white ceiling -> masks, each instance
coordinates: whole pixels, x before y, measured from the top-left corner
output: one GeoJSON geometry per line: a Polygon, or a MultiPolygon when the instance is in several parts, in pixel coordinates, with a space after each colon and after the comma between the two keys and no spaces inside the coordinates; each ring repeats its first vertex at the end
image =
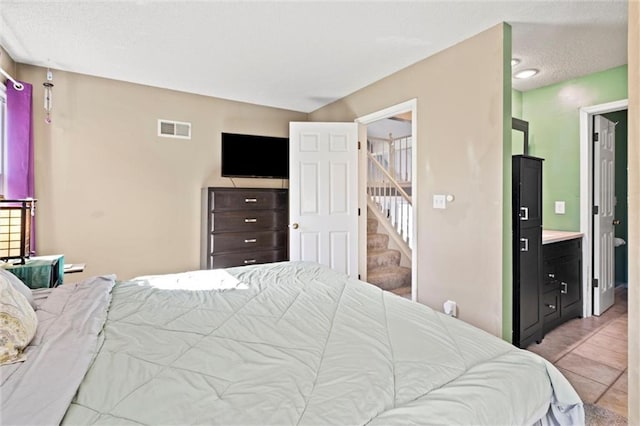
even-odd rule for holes
{"type": "Polygon", "coordinates": [[[410,136],[412,133],[412,124],[411,120],[401,120],[393,118],[385,118],[369,123],[366,127],[368,137],[387,138],[391,136],[395,138],[399,137],[410,136]]]}
{"type": "Polygon", "coordinates": [[[0,43],[17,62],[189,92],[306,112],[312,111],[503,21],[511,23],[513,36],[513,56],[523,60],[514,70],[532,67],[540,69],[540,74],[529,80],[514,80],[513,88],[524,91],[624,64],[627,60],[627,0],[483,1],[199,1],[28,1],[0,0],[0,43]]]}

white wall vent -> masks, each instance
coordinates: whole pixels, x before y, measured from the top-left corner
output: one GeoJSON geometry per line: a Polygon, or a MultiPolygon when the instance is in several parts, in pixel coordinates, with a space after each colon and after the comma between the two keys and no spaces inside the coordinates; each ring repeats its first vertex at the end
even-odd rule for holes
{"type": "Polygon", "coordinates": [[[191,123],[185,122],[171,121],[173,120],[158,119],[158,136],[165,137],[185,139],[191,139],[191,123]]]}

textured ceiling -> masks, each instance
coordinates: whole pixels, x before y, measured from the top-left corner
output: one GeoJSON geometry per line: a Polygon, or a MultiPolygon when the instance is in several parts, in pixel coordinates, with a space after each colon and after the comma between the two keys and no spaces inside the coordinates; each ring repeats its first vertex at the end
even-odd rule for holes
{"type": "Polygon", "coordinates": [[[523,60],[514,70],[532,67],[540,69],[540,74],[529,80],[514,80],[514,88],[524,91],[613,67],[626,63],[627,0],[585,1],[409,1],[144,1],[22,1],[0,0],[0,44],[18,62],[194,93],[307,112],[312,111],[503,21],[512,25],[514,56],[523,60]]]}

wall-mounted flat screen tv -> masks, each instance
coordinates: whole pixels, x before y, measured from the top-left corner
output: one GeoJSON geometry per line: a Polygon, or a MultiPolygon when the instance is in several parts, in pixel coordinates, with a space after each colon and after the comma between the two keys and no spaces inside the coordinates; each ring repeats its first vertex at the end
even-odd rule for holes
{"type": "Polygon", "coordinates": [[[289,138],[229,133],[222,132],[221,137],[221,173],[222,177],[268,178],[289,179],[289,138]]]}

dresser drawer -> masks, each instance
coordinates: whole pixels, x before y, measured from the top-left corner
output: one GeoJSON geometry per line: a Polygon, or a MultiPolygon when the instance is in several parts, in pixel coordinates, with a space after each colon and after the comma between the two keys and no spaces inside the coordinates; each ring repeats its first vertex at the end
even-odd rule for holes
{"type": "Polygon", "coordinates": [[[560,281],[558,281],[558,277],[556,277],[556,272],[553,264],[547,261],[543,262],[542,292],[545,293],[549,291],[558,290],[560,285],[560,281]]]}
{"type": "Polygon", "coordinates": [[[219,268],[271,262],[288,260],[288,223],[289,219],[288,188],[248,188],[206,187],[202,193],[201,245],[200,268],[219,268]]]}
{"type": "Polygon", "coordinates": [[[543,256],[545,260],[553,259],[555,258],[567,256],[581,256],[581,239],[579,238],[569,240],[544,244],[543,247],[543,256]]]}
{"type": "Polygon", "coordinates": [[[287,254],[285,248],[280,249],[257,251],[241,252],[221,254],[215,254],[210,257],[211,267],[214,268],[223,268],[248,265],[283,261],[287,260],[287,254]]]}
{"type": "Polygon", "coordinates": [[[247,210],[241,211],[234,211],[214,212],[211,216],[211,232],[222,232],[233,231],[244,232],[286,228],[288,223],[288,213],[284,210],[247,210]]]}
{"type": "Polygon", "coordinates": [[[210,192],[210,206],[212,211],[227,210],[260,209],[286,209],[288,201],[287,190],[280,191],[268,190],[263,191],[255,190],[232,191],[228,190],[218,190],[210,192]]]}
{"type": "Polygon", "coordinates": [[[552,291],[543,294],[543,303],[542,310],[545,323],[559,318],[560,314],[559,305],[560,301],[558,296],[558,292],[552,291]]]}
{"type": "Polygon", "coordinates": [[[287,241],[287,231],[257,231],[255,232],[233,232],[211,235],[211,253],[240,250],[250,250],[286,247],[287,241]]]}

